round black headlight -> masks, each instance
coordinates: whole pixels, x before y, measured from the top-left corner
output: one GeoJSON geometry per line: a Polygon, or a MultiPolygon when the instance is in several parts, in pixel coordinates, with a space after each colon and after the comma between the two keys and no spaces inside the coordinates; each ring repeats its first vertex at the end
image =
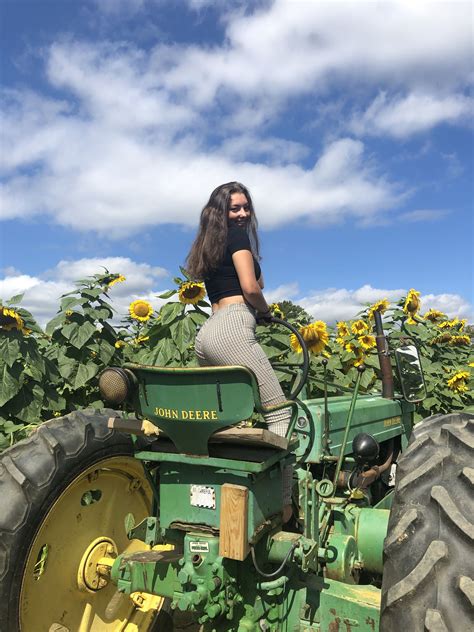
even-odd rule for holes
{"type": "Polygon", "coordinates": [[[365,433],[360,433],[354,437],[352,444],[352,451],[357,462],[362,463],[369,463],[375,461],[379,454],[379,443],[372,435],[365,433]]]}
{"type": "Polygon", "coordinates": [[[133,387],[135,382],[135,377],[131,371],[116,367],[110,367],[101,372],[99,379],[99,390],[102,398],[107,402],[116,405],[120,404],[126,400],[131,393],[133,387]]]}

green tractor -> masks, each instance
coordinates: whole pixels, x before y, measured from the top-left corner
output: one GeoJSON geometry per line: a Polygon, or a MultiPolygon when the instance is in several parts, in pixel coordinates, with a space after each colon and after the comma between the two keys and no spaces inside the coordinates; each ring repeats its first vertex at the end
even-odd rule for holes
{"type": "Polygon", "coordinates": [[[5,451],[0,458],[0,628],[2,632],[164,632],[176,630],[267,632],[466,632],[473,629],[474,575],[472,490],[474,482],[473,449],[474,414],[435,415],[413,427],[415,406],[426,394],[417,348],[408,342],[395,351],[403,395],[394,395],[388,348],[378,311],[375,329],[383,379],[382,395],[358,395],[360,375],[351,394],[311,400],[303,396],[308,360],[303,339],[303,364],[287,402],[279,406],[291,408],[292,418],[286,437],[279,437],[257,423],[250,428],[244,421],[264,413],[254,374],[243,367],[164,368],[134,364],[104,370],[100,378],[101,393],[114,409],[77,411],[41,425],[34,434],[5,451]],[[288,524],[282,524],[282,472],[293,464],[293,517],[288,524]]]}

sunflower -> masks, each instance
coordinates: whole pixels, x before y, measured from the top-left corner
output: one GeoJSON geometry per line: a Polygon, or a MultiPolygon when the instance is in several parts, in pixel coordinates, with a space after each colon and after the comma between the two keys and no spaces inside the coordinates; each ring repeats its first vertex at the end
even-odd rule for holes
{"type": "Polygon", "coordinates": [[[447,382],[448,387],[452,390],[459,393],[466,392],[469,390],[467,383],[470,376],[469,372],[465,371],[459,371],[451,378],[447,382]]]}
{"type": "Polygon", "coordinates": [[[385,298],[376,302],[371,306],[369,307],[368,314],[369,319],[373,319],[374,317],[374,313],[377,311],[381,313],[379,314],[383,314],[390,306],[389,300],[385,298]]]}
{"type": "Polygon", "coordinates": [[[470,337],[467,335],[452,335],[449,342],[452,345],[456,346],[465,345],[470,345],[471,341],[470,337]]]}
{"type": "Polygon", "coordinates": [[[139,336],[133,340],[133,344],[138,345],[149,340],[149,336],[139,336]]]}
{"type": "Polygon", "coordinates": [[[181,284],[178,291],[179,299],[181,303],[194,305],[204,298],[206,293],[205,289],[204,284],[199,282],[188,281],[181,284]]]}
{"type": "Polygon", "coordinates": [[[363,349],[368,350],[376,346],[376,340],[374,336],[368,334],[357,337],[360,344],[363,349]]]}
{"type": "Polygon", "coordinates": [[[127,343],[123,340],[117,340],[115,343],[114,347],[118,349],[125,346],[126,346],[127,343]]]}
{"type": "Polygon", "coordinates": [[[345,350],[348,352],[352,352],[355,353],[357,352],[357,348],[355,344],[351,343],[347,343],[345,346],[345,350]]]}
{"type": "Polygon", "coordinates": [[[407,324],[416,324],[414,318],[418,313],[420,309],[421,305],[420,297],[420,292],[413,289],[410,289],[404,302],[403,311],[408,315],[407,324]]]}
{"type": "Polygon", "coordinates": [[[433,344],[450,343],[453,336],[449,333],[443,333],[442,335],[438,336],[431,341],[431,344],[433,344]]]}
{"type": "Polygon", "coordinates": [[[270,312],[271,311],[273,315],[273,316],[278,318],[283,319],[284,317],[283,311],[280,308],[278,303],[273,303],[269,305],[270,312]]]}
{"type": "Polygon", "coordinates": [[[129,312],[132,319],[138,320],[143,322],[149,320],[153,312],[153,308],[150,303],[141,299],[139,299],[132,302],[129,307],[129,312]]]}
{"type": "Polygon", "coordinates": [[[338,336],[343,337],[349,336],[350,332],[347,323],[344,321],[340,321],[336,324],[338,335],[338,336]]]}
{"type": "Polygon", "coordinates": [[[351,326],[351,330],[354,335],[359,335],[357,336],[363,335],[369,331],[369,328],[367,324],[362,320],[356,320],[351,326]]]}
{"type": "Polygon", "coordinates": [[[107,283],[108,287],[111,287],[117,283],[124,282],[126,279],[126,277],[122,275],[116,275],[115,278],[114,278],[107,283]]]}
{"type": "Polygon", "coordinates": [[[443,318],[446,318],[446,315],[442,312],[438,310],[432,309],[429,310],[429,311],[424,314],[423,318],[431,321],[434,322],[443,318]]]}
{"type": "Polygon", "coordinates": [[[447,320],[439,324],[438,327],[441,329],[452,328],[457,327],[460,323],[459,318],[455,318],[451,320],[447,320]]]}
{"type": "Polygon", "coordinates": [[[15,329],[25,334],[30,332],[24,327],[24,322],[22,318],[15,310],[1,306],[0,307],[0,328],[6,331],[10,331],[15,329]]]}
{"type": "Polygon", "coordinates": [[[366,357],[359,349],[359,352],[357,356],[357,358],[354,362],[353,365],[355,367],[361,366],[365,361],[366,357]]]}
{"type": "MultiPolygon", "coordinates": [[[[307,345],[309,350],[314,353],[321,353],[329,340],[329,336],[326,323],[322,321],[316,321],[308,325],[300,328],[300,333],[307,345]]],[[[302,349],[296,336],[293,333],[290,338],[291,346],[297,353],[301,353],[302,349]]]]}

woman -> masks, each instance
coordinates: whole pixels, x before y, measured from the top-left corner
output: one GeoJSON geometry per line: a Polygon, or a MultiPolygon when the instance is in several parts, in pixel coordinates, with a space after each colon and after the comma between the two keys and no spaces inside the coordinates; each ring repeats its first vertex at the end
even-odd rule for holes
{"type": "MultiPolygon", "coordinates": [[[[270,320],[271,313],[262,291],[264,285],[260,267],[259,242],[257,232],[257,222],[250,194],[244,186],[236,181],[218,186],[211,194],[209,201],[202,210],[199,229],[186,261],[187,272],[195,279],[204,281],[212,307],[212,314],[198,333],[195,345],[199,365],[238,365],[250,368],[257,377],[262,403],[267,406],[278,404],[286,399],[268,359],[255,338],[256,321],[270,320]]],[[[269,430],[284,437],[289,424],[290,415],[289,408],[264,415],[269,430]]],[[[288,520],[291,515],[291,487],[292,467],[285,471],[283,495],[284,505],[283,520],[288,520]]]]}

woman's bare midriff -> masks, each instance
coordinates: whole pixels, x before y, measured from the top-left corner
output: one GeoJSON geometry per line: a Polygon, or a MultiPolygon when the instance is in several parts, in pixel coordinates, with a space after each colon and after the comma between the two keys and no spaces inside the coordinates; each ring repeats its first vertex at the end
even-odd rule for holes
{"type": "Polygon", "coordinates": [[[240,303],[241,304],[248,304],[242,295],[236,295],[234,296],[224,297],[217,302],[212,304],[212,312],[214,313],[220,309],[228,305],[240,303]]]}

